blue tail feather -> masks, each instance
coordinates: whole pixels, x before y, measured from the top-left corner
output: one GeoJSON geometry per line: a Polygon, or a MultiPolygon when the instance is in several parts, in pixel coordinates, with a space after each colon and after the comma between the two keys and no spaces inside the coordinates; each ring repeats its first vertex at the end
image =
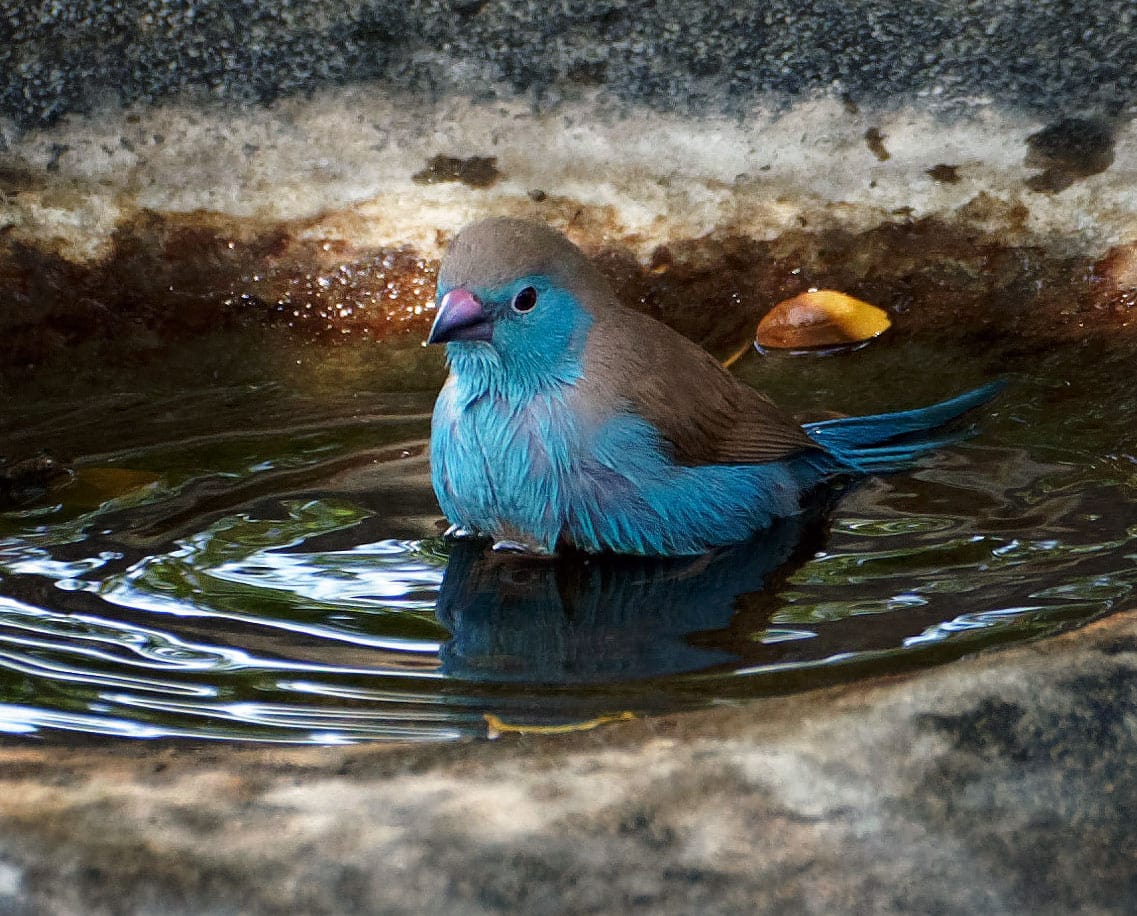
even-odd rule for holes
{"type": "Polygon", "coordinates": [[[897,412],[824,421],[804,425],[806,433],[842,464],[853,470],[870,473],[901,469],[926,452],[960,440],[971,433],[968,429],[944,429],[965,414],[987,403],[1007,385],[1001,380],[986,384],[956,397],[927,407],[897,412]]]}

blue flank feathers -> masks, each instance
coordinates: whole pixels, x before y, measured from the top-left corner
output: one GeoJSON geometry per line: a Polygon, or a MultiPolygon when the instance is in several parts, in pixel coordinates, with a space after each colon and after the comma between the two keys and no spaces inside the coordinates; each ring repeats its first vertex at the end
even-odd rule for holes
{"type": "Polygon", "coordinates": [[[1004,386],[999,381],[927,408],[797,426],[673,331],[616,303],[602,278],[570,242],[543,226],[514,220],[488,220],[462,230],[444,260],[439,279],[439,309],[429,342],[446,342],[451,373],[434,406],[431,442],[432,482],[444,515],[457,528],[537,553],[552,553],[560,546],[641,555],[689,555],[748,539],[781,518],[797,516],[808,493],[827,480],[902,469],[927,452],[962,437],[947,426],[991,399],[1004,386]]]}

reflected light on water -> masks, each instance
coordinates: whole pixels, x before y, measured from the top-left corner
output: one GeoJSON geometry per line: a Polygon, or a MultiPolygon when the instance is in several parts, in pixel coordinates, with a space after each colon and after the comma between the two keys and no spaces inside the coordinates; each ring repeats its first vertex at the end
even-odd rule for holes
{"type": "Polygon", "coordinates": [[[1064,459],[1059,427],[1040,460],[1017,440],[1018,426],[997,424],[981,441],[955,446],[909,473],[865,481],[832,506],[705,557],[659,560],[568,555],[553,561],[496,556],[480,544],[446,544],[433,535],[437,512],[425,473],[423,402],[406,415],[304,422],[299,429],[186,436],[178,449],[169,444],[98,454],[99,465],[123,472],[76,474],[77,485],[48,495],[43,504],[0,513],[0,732],[336,744],[367,740],[444,740],[487,734],[487,720],[555,726],[629,712],[646,715],[940,662],[997,642],[1051,633],[1122,606],[1137,588],[1137,525],[1117,508],[1130,503],[1135,480],[1130,463],[1064,459]]]}

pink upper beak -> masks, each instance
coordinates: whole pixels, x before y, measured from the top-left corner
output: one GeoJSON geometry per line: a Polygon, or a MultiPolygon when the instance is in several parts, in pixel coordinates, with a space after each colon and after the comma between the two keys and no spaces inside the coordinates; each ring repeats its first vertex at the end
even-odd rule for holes
{"type": "Polygon", "coordinates": [[[436,317],[426,342],[430,344],[457,341],[492,341],[493,324],[491,319],[475,296],[464,288],[455,288],[444,295],[439,304],[436,317]]]}

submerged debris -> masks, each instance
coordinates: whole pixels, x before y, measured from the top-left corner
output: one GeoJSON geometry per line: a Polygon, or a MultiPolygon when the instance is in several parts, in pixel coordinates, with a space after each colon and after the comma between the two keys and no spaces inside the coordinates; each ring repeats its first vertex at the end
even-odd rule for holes
{"type": "Polygon", "coordinates": [[[31,458],[10,462],[0,461],[0,511],[29,504],[41,499],[51,491],[72,480],[75,474],[68,466],[46,454],[41,454],[31,458]]]}

